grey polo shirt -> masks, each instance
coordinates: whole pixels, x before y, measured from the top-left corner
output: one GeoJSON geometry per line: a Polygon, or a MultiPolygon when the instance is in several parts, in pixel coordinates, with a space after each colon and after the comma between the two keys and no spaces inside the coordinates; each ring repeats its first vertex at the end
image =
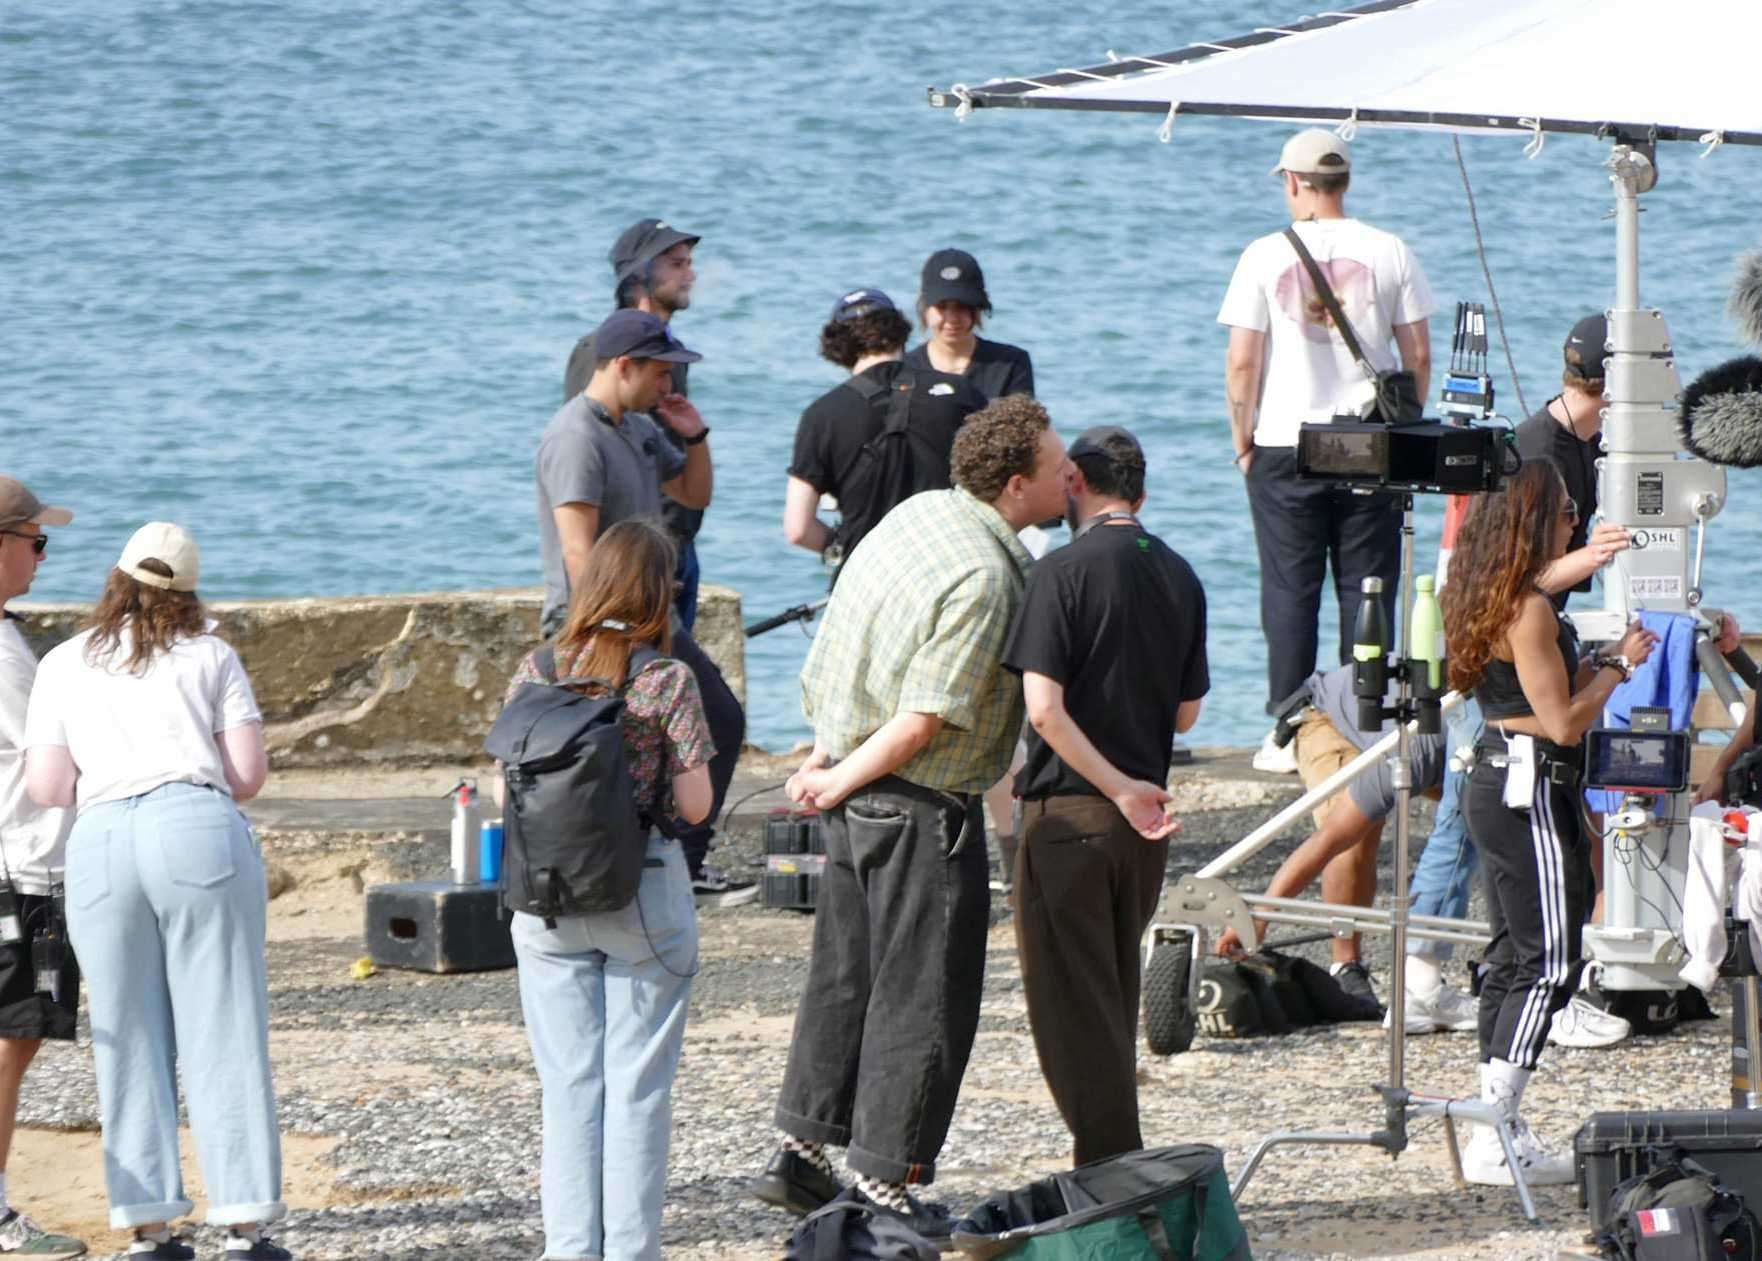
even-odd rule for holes
{"type": "Polygon", "coordinates": [[[573,503],[597,506],[601,534],[617,522],[640,516],[660,517],[664,496],[660,485],[683,473],[686,455],[666,440],[655,423],[642,413],[627,413],[621,422],[614,422],[603,407],[581,394],[565,403],[553,416],[541,438],[535,462],[538,524],[545,587],[544,616],[547,622],[568,604],[569,584],[554,516],[555,507],[573,503]]]}
{"type": "MultiPolygon", "coordinates": [[[[1356,699],[1352,692],[1353,671],[1350,665],[1310,676],[1311,705],[1331,722],[1338,732],[1362,752],[1394,726],[1386,719],[1379,730],[1368,734],[1356,726],[1356,699]]],[[[1385,818],[1398,804],[1390,759],[1385,757],[1355,779],[1347,789],[1352,800],[1370,820],[1385,818]]],[[[1413,734],[1410,743],[1410,771],[1413,791],[1417,794],[1441,785],[1444,771],[1445,736],[1413,734]]]]}

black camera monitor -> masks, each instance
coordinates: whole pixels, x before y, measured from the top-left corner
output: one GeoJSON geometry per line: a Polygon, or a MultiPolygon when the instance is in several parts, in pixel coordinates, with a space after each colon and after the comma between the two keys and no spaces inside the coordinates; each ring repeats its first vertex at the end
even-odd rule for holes
{"type": "Polygon", "coordinates": [[[1432,493],[1472,494],[1494,490],[1519,462],[1509,427],[1443,424],[1435,422],[1393,425],[1339,418],[1331,422],[1300,425],[1297,459],[1299,476],[1306,479],[1337,481],[1361,486],[1432,493]]]}
{"type": "Polygon", "coordinates": [[[1586,745],[1584,782],[1586,787],[1624,792],[1667,794],[1684,791],[1688,783],[1691,746],[1689,734],[1684,731],[1640,731],[1621,728],[1599,728],[1590,731],[1586,745]]]}

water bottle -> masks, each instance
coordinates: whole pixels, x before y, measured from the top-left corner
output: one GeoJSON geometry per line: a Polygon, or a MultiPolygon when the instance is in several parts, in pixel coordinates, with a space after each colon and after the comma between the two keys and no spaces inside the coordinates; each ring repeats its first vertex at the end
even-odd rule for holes
{"type": "Polygon", "coordinates": [[[484,821],[481,828],[479,879],[486,884],[500,884],[504,838],[503,824],[500,819],[484,821]]]}
{"type": "Polygon", "coordinates": [[[1435,579],[1429,573],[1416,577],[1409,640],[1411,660],[1425,663],[1424,683],[1432,694],[1441,693],[1444,684],[1445,634],[1441,609],[1435,590],[1435,579]]]}
{"type": "Polygon", "coordinates": [[[475,780],[463,777],[450,792],[454,802],[450,841],[451,878],[455,885],[473,885],[479,883],[479,860],[481,817],[475,780]]]}
{"type": "Polygon", "coordinates": [[[1370,733],[1380,731],[1383,723],[1382,705],[1387,683],[1388,626],[1382,600],[1383,581],[1375,576],[1362,579],[1360,602],[1356,617],[1352,655],[1354,662],[1354,694],[1357,699],[1356,723],[1360,731],[1370,733]]]}

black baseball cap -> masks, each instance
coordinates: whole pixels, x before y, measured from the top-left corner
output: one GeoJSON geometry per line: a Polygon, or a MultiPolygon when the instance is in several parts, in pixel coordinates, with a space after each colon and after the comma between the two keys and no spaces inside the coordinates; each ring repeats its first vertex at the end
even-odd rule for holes
{"type": "Polygon", "coordinates": [[[1146,461],[1142,448],[1135,436],[1123,427],[1105,425],[1091,427],[1079,435],[1067,449],[1067,457],[1075,462],[1086,458],[1103,459],[1116,467],[1140,470],[1146,469],[1146,461]]]}
{"type": "Polygon", "coordinates": [[[632,308],[614,311],[592,334],[596,357],[601,360],[625,357],[679,363],[699,362],[703,356],[686,348],[671,332],[668,326],[653,314],[632,308]]]}
{"type": "Polygon", "coordinates": [[[837,323],[850,321],[883,310],[897,310],[895,303],[881,290],[874,288],[862,288],[847,293],[836,302],[831,315],[831,321],[837,323]]]}
{"type": "Polygon", "coordinates": [[[614,274],[615,284],[620,284],[639,268],[680,243],[696,244],[701,237],[680,231],[663,220],[650,218],[640,220],[626,228],[611,248],[609,258],[614,274]]]}
{"type": "Polygon", "coordinates": [[[1607,348],[1608,332],[1606,314],[1598,313],[1581,318],[1573,327],[1564,345],[1563,351],[1567,373],[1580,379],[1601,380],[1605,375],[1605,365],[1609,352],[1607,348]]]}
{"type": "Polygon", "coordinates": [[[920,299],[927,307],[943,301],[956,301],[979,310],[988,310],[990,306],[982,271],[973,256],[961,250],[949,248],[936,251],[925,262],[921,276],[920,299]]]}

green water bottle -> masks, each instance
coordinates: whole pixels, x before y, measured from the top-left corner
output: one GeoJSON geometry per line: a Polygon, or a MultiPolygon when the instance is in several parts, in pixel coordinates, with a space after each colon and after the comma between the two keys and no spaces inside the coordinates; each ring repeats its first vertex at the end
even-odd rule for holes
{"type": "Polygon", "coordinates": [[[1435,580],[1431,574],[1423,574],[1416,577],[1409,638],[1409,653],[1413,661],[1426,663],[1426,681],[1433,694],[1441,692],[1444,684],[1445,636],[1441,607],[1435,591],[1435,580]]]}

